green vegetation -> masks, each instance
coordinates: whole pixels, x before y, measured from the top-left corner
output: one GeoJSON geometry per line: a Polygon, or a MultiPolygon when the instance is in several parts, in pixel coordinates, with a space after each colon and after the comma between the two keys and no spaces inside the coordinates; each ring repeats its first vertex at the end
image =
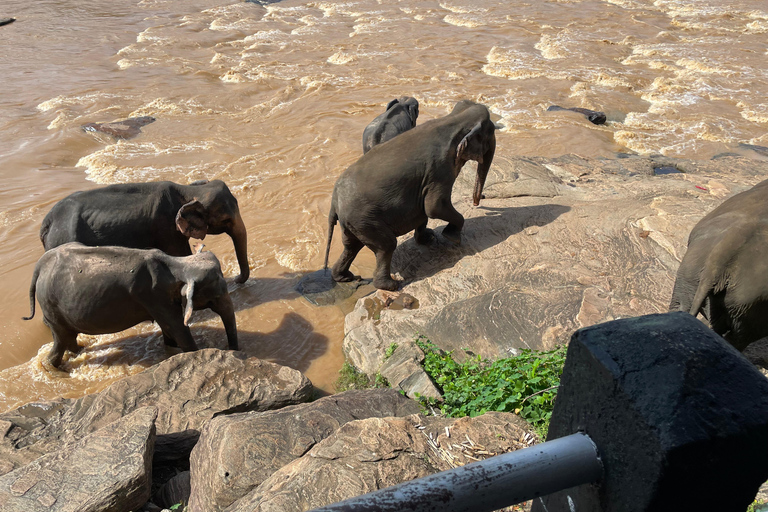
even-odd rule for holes
{"type": "Polygon", "coordinates": [[[491,411],[514,412],[531,423],[541,438],[545,437],[565,359],[566,347],[559,347],[551,351],[536,351],[525,349],[518,356],[490,361],[477,356],[460,363],[454,359],[451,352],[444,352],[421,335],[415,342],[425,352],[424,369],[441,391],[444,400],[441,404],[432,399],[423,399],[423,403],[439,410],[449,417],[475,416],[491,411]]]}
{"type": "Polygon", "coordinates": [[[761,512],[768,511],[768,502],[760,502],[756,499],[747,509],[746,512],[761,512]]]}
{"type": "Polygon", "coordinates": [[[373,379],[369,378],[365,373],[359,371],[352,365],[345,361],[342,367],[339,371],[339,376],[335,383],[335,388],[338,393],[352,389],[362,389],[381,388],[390,387],[387,381],[381,374],[377,373],[373,379]]]}
{"type": "Polygon", "coordinates": [[[394,342],[386,349],[385,354],[385,359],[389,359],[393,354],[398,347],[397,343],[394,342]]]}

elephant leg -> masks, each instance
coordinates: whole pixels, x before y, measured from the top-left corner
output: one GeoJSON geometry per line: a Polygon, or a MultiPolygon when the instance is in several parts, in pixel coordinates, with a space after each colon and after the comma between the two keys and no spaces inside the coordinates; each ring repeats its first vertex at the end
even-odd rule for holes
{"type": "Polygon", "coordinates": [[[350,265],[364,245],[358,238],[347,229],[343,225],[341,229],[342,235],[342,241],[344,249],[342,254],[336,263],[332,266],[332,277],[334,281],[341,282],[347,282],[359,279],[360,278],[349,271],[350,265]]]}
{"type": "Polygon", "coordinates": [[[447,197],[442,196],[438,194],[428,194],[425,200],[425,210],[428,217],[440,219],[449,223],[442,231],[443,236],[453,243],[461,244],[461,233],[464,223],[464,218],[453,206],[450,200],[450,191],[447,197]]]}
{"type": "Polygon", "coordinates": [[[64,353],[66,349],[77,349],[77,333],[65,328],[49,324],[54,338],[53,346],[48,355],[47,362],[53,367],[58,369],[62,361],[64,353]]]}
{"type": "Polygon", "coordinates": [[[192,336],[188,326],[184,325],[181,307],[170,307],[166,308],[164,307],[159,311],[155,308],[155,320],[160,327],[163,333],[164,340],[167,344],[169,338],[178,345],[171,345],[176,346],[187,352],[197,350],[198,348],[192,336]]]}
{"type": "Polygon", "coordinates": [[[391,234],[381,233],[372,241],[367,241],[366,245],[373,251],[376,257],[376,268],[374,272],[373,284],[376,288],[391,291],[396,291],[399,287],[399,282],[391,277],[391,260],[397,245],[397,238],[391,234]]]}
{"type": "Polygon", "coordinates": [[[174,339],[167,334],[169,333],[163,332],[163,340],[165,345],[169,347],[178,347],[178,345],[174,339]]]}
{"type": "Polygon", "coordinates": [[[434,241],[435,237],[433,230],[427,228],[427,224],[428,220],[425,220],[422,224],[415,229],[414,234],[414,238],[416,243],[421,245],[425,245],[429,244],[434,241]]]}

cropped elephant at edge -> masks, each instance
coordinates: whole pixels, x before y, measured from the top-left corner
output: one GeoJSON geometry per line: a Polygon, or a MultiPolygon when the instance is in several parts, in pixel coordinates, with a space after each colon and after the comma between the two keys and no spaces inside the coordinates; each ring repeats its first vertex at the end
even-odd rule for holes
{"type": "Polygon", "coordinates": [[[678,269],[670,305],[670,311],[686,311],[695,316],[701,312],[709,322],[712,329],[739,350],[743,350],[751,343],[768,335],[768,215],[768,179],[746,191],[732,196],[698,222],[689,235],[687,251],[678,269]]]}
{"type": "Polygon", "coordinates": [[[53,347],[48,356],[48,362],[58,369],[66,349],[78,354],[82,349],[77,343],[77,335],[81,333],[96,335],[118,332],[145,321],[155,321],[161,329],[166,344],[190,351],[198,349],[187,325],[193,310],[210,309],[220,316],[224,325],[230,350],[238,350],[238,341],[234,306],[228,292],[218,259],[209,251],[183,257],[174,257],[156,249],[145,250],[113,246],[91,247],[75,242],[61,245],[46,252],[36,264],[29,292],[31,314],[23,320],[31,320],[35,314],[35,298],[36,294],[46,324],[51,330],[54,340],[53,347]]]}
{"type": "Polygon", "coordinates": [[[363,152],[367,153],[372,147],[390,140],[398,135],[415,127],[419,112],[419,106],[418,102],[414,97],[402,96],[400,98],[391,100],[387,105],[384,112],[375,118],[365,129],[363,133],[363,152]]]}
{"type": "Polygon", "coordinates": [[[233,242],[241,274],[235,281],[241,284],[248,279],[250,271],[247,256],[247,232],[236,199],[224,182],[201,180],[188,185],[182,185],[167,181],[143,183],[117,184],[86,191],[75,192],[55,204],[43,220],[40,232],[40,238],[45,249],[49,250],[63,244],[76,241],[89,246],[114,245],[141,249],[156,248],[172,256],[187,256],[192,254],[188,241],[190,237],[202,239],[208,234],[228,234],[233,242]]]}
{"type": "Polygon", "coordinates": [[[334,186],[328,222],[328,235],[324,269],[327,265],[335,223],[339,222],[344,251],[331,270],[334,281],[350,281],[357,278],[348,269],[363,245],[375,252],[376,262],[373,284],[379,289],[396,290],[399,283],[391,277],[390,269],[392,256],[397,245],[397,237],[414,230],[415,241],[420,244],[428,244],[435,236],[427,226],[428,218],[439,219],[449,222],[441,232],[449,240],[460,244],[464,218],[453,206],[451,200],[452,187],[462,167],[469,159],[478,162],[473,199],[474,206],[479,204],[483,188],[496,149],[495,128],[486,106],[465,100],[459,102],[448,116],[429,121],[402,134],[385,144],[374,147],[343,172],[334,186]]]}

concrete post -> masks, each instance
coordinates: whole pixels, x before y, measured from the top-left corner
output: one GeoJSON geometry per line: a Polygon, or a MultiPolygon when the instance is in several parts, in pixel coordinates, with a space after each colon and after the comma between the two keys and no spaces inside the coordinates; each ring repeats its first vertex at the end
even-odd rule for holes
{"type": "Polygon", "coordinates": [[[760,485],[768,479],[768,380],[733,347],[691,315],[679,312],[614,321],[579,330],[572,337],[549,431],[548,441],[579,432],[587,433],[597,445],[606,474],[599,484],[582,485],[534,500],[533,512],[663,512],[698,511],[743,512],[752,501],[760,485]]]}

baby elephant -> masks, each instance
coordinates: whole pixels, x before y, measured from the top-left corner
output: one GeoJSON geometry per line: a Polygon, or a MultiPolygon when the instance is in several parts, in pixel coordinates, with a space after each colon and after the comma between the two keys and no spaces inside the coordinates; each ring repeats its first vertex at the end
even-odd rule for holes
{"type": "Polygon", "coordinates": [[[670,306],[670,311],[686,311],[695,316],[700,312],[707,318],[712,329],[739,350],[743,350],[751,343],[768,335],[768,223],[768,179],[746,191],[735,195],[727,200],[703,218],[693,229],[689,237],[687,251],[678,270],[670,306]]]}
{"type": "Polygon", "coordinates": [[[187,326],[193,310],[209,308],[222,318],[230,349],[237,350],[238,346],[234,307],[229,295],[219,262],[213,253],[204,252],[182,257],[170,256],[157,249],[144,250],[112,246],[91,247],[74,242],[62,245],[48,251],[41,257],[35,268],[30,288],[30,316],[23,319],[28,321],[34,317],[36,293],[46,323],[52,331],[54,343],[47,360],[54,367],[59,368],[65,349],[78,353],[81,349],[75,340],[79,332],[94,335],[118,332],[142,322],[154,320],[160,327],[167,345],[180,347],[187,352],[198,349],[187,326]]]}
{"type": "Polygon", "coordinates": [[[365,154],[373,147],[389,140],[400,134],[413,128],[416,124],[416,120],[419,113],[418,109],[419,107],[418,101],[411,97],[403,96],[398,99],[394,99],[389,102],[386,107],[386,111],[375,118],[365,129],[363,135],[363,150],[365,154]]]}

